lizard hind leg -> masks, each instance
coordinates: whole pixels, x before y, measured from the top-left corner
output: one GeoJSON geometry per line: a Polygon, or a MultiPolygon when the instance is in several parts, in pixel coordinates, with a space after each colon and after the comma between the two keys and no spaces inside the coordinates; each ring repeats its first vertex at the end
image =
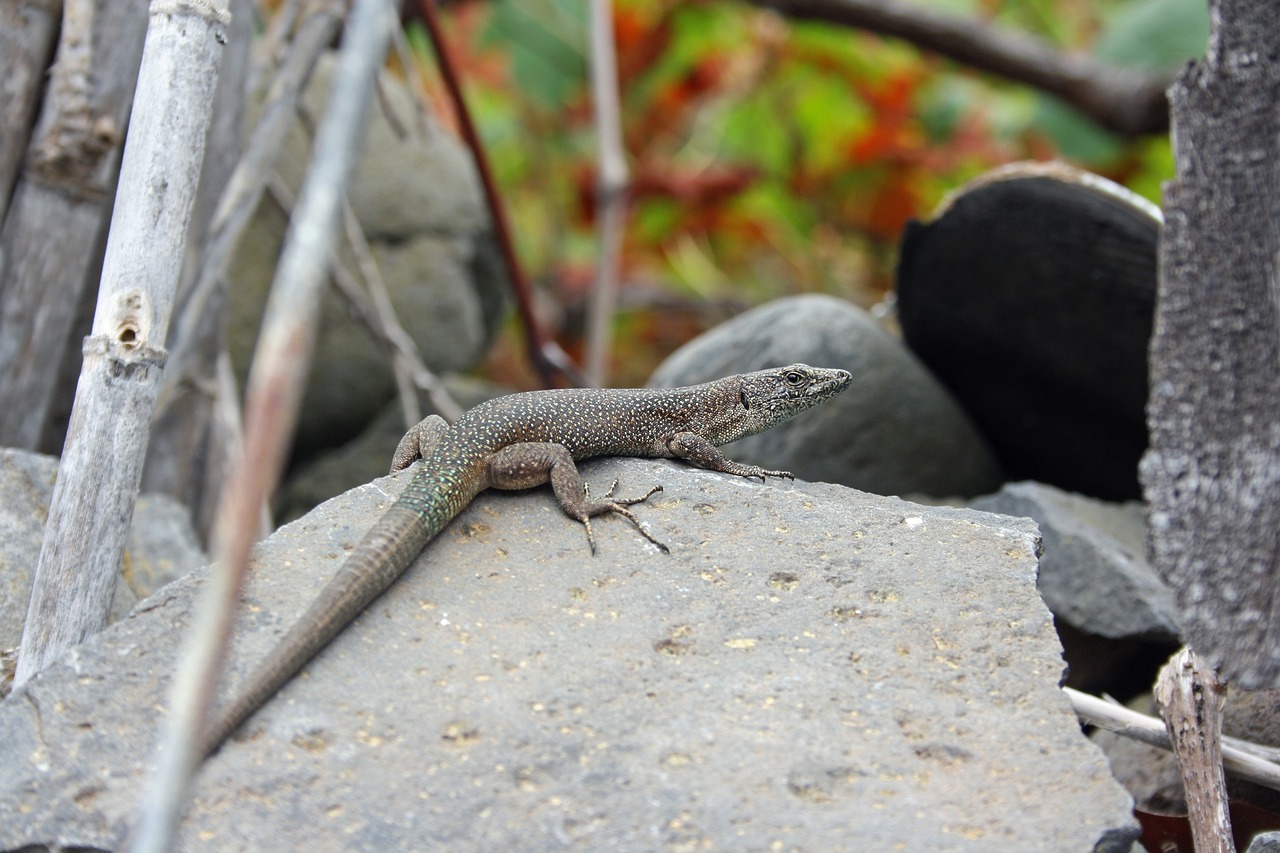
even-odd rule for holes
{"type": "Polygon", "coordinates": [[[432,414],[414,426],[402,437],[393,456],[390,474],[404,469],[417,460],[427,458],[431,453],[449,428],[447,422],[438,415],[432,414]]]}
{"type": "Polygon", "coordinates": [[[656,539],[628,507],[644,502],[654,494],[662,491],[663,487],[659,484],[652,487],[643,495],[635,498],[626,499],[613,497],[619,481],[616,477],[601,501],[595,502],[590,501],[589,486],[584,480],[582,484],[582,492],[588,512],[587,518],[579,519],[586,525],[590,545],[594,554],[595,546],[589,519],[591,515],[613,512],[631,521],[638,531],[649,541],[656,546],[664,553],[669,553],[669,549],[661,540],[656,539]]]}
{"type": "Polygon", "coordinates": [[[618,514],[632,522],[641,535],[665,552],[668,548],[648,531],[629,507],[645,500],[662,489],[657,485],[642,497],[630,499],[614,498],[612,486],[602,499],[593,501],[570,453],[563,445],[544,442],[529,442],[509,445],[494,453],[489,461],[489,483],[491,487],[503,489],[522,489],[535,487],[549,481],[564,512],[584,525],[591,550],[595,553],[595,538],[590,518],[607,513],[618,514]]]}

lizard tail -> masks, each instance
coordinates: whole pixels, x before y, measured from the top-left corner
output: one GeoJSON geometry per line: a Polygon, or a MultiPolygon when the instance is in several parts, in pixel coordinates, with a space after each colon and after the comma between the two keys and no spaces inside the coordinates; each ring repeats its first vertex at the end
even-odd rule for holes
{"type": "Polygon", "coordinates": [[[216,711],[202,738],[200,756],[208,757],[255,712],[405,571],[415,558],[444,525],[431,525],[414,511],[396,503],[370,530],[313,603],[238,690],[233,703],[216,711]]]}

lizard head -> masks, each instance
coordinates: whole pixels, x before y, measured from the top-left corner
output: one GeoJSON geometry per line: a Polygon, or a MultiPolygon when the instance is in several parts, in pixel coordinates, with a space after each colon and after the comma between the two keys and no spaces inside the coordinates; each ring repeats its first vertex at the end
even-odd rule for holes
{"type": "Polygon", "coordinates": [[[753,372],[740,375],[738,408],[740,407],[738,420],[743,429],[739,437],[764,431],[804,410],[830,399],[843,391],[851,383],[852,375],[847,370],[818,368],[798,363],[783,367],[753,372]]]}

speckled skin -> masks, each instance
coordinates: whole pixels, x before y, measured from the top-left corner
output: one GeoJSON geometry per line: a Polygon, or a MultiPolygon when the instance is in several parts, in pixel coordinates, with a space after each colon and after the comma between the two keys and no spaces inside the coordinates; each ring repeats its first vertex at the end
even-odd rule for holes
{"type": "Polygon", "coordinates": [[[573,460],[599,456],[680,457],[700,467],[746,477],[792,477],[790,473],[736,463],[722,456],[717,446],[766,429],[840,393],[851,382],[849,372],[797,364],[677,389],[577,389],[529,392],[500,397],[473,408],[449,428],[435,415],[411,430],[396,451],[393,472],[422,457],[425,461],[394,505],[377,522],[309,608],[207,728],[202,755],[210,754],[406,569],[427,544],[485,488],[522,489],[550,482],[565,513],[585,524],[590,545],[595,548],[589,518],[609,511],[625,516],[654,544],[666,551],[643,527],[627,507],[646,499],[661,486],[636,499],[590,499],[573,460]]]}

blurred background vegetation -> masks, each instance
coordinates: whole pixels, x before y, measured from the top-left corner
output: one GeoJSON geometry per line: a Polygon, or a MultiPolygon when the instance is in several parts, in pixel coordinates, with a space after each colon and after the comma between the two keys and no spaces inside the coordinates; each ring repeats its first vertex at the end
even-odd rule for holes
{"type": "MultiPolygon", "coordinates": [[[[631,171],[630,209],[622,259],[623,287],[611,371],[613,385],[639,384],[671,349],[736,310],[788,293],[825,292],[871,307],[892,287],[898,237],[905,220],[926,217],[947,192],[990,167],[1015,160],[1060,158],[1110,178],[1159,203],[1160,183],[1173,175],[1167,136],[1122,140],[1050,96],[919,50],[904,42],[824,23],[798,22],[758,7],[721,0],[614,0],[624,134],[631,171]]],[[[580,0],[495,0],[450,5],[443,20],[516,233],[517,251],[545,298],[539,307],[564,348],[580,358],[583,309],[595,264],[594,210],[595,145],[586,62],[586,4],[580,0]]],[[[1066,52],[1088,53],[1121,65],[1167,70],[1203,52],[1209,23],[1203,0],[913,0],[921,6],[988,22],[1034,36],[1066,52]]],[[[421,77],[446,125],[453,124],[422,25],[410,24],[415,67],[400,71],[421,77]]],[[[532,386],[513,325],[487,363],[490,377],[521,387],[532,386]]]]}

